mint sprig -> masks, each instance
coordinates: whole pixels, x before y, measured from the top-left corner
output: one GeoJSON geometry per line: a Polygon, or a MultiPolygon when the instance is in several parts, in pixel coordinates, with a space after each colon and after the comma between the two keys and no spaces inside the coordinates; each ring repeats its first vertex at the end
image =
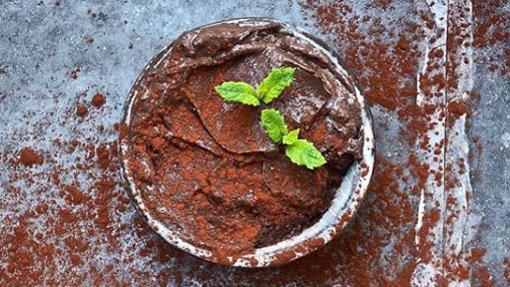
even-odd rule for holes
{"type": "Polygon", "coordinates": [[[259,106],[260,102],[256,91],[250,84],[243,82],[225,82],[219,86],[214,89],[220,95],[227,101],[237,102],[243,104],[255,106],[259,106]]]}
{"type": "MultiPolygon", "coordinates": [[[[309,169],[313,169],[324,165],[326,161],[321,153],[316,149],[312,143],[304,139],[299,139],[299,128],[289,132],[283,116],[276,109],[264,109],[261,113],[261,122],[264,129],[269,138],[277,144],[286,144],[285,153],[294,164],[301,166],[305,166],[309,169]]],[[[267,104],[271,102],[275,99],[293,82],[295,69],[296,68],[284,67],[273,68],[270,72],[264,79],[257,89],[245,82],[225,82],[215,88],[215,90],[224,100],[254,106],[258,106],[262,103],[267,104]]]]}
{"type": "Polygon", "coordinates": [[[287,145],[291,145],[295,143],[298,139],[300,129],[296,129],[291,131],[290,132],[283,136],[283,143],[287,145]]]}
{"type": "Polygon", "coordinates": [[[266,133],[274,142],[279,144],[282,143],[284,136],[288,134],[288,129],[283,117],[277,110],[273,109],[264,109],[261,113],[261,119],[262,125],[266,133]]]}
{"type": "Polygon", "coordinates": [[[304,139],[298,139],[293,143],[286,146],[285,153],[290,159],[293,163],[301,166],[303,165],[312,170],[317,167],[324,165],[326,161],[320,152],[316,149],[312,143],[304,139]]]}
{"type": "Polygon", "coordinates": [[[268,104],[279,96],[284,90],[287,87],[292,83],[294,76],[295,68],[287,67],[282,67],[278,68],[273,68],[267,76],[263,80],[257,89],[245,82],[225,82],[215,88],[215,90],[221,97],[227,101],[235,102],[255,106],[259,106],[261,101],[266,104],[268,104]]]}
{"type": "Polygon", "coordinates": [[[269,103],[280,95],[286,87],[287,87],[293,82],[294,76],[295,68],[285,67],[280,68],[273,68],[271,71],[257,88],[257,95],[265,104],[269,103]]]}
{"type": "Polygon", "coordinates": [[[274,142],[278,144],[282,143],[286,145],[285,152],[287,156],[293,163],[301,166],[305,166],[309,169],[313,169],[324,165],[326,161],[322,154],[315,147],[312,143],[304,139],[299,139],[299,129],[288,132],[283,116],[279,112],[274,109],[263,109],[261,115],[262,125],[266,133],[274,142]]]}

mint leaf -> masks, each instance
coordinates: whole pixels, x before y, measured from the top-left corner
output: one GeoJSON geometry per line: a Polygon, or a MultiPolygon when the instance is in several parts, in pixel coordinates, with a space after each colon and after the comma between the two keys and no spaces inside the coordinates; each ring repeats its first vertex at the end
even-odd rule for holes
{"type": "Polygon", "coordinates": [[[288,132],[288,130],[283,117],[277,110],[273,109],[264,109],[261,113],[261,117],[262,125],[267,135],[276,143],[281,143],[283,138],[288,132]]]}
{"type": "Polygon", "coordinates": [[[257,97],[257,93],[255,89],[249,84],[244,82],[224,82],[219,86],[215,87],[215,91],[224,99],[228,101],[236,102],[248,105],[256,106],[260,106],[260,102],[257,97]]]}
{"type": "Polygon", "coordinates": [[[300,130],[298,129],[297,129],[290,131],[288,134],[284,135],[283,139],[283,143],[287,145],[291,145],[295,143],[298,139],[299,132],[300,130]]]}
{"type": "Polygon", "coordinates": [[[291,162],[301,166],[304,165],[309,169],[313,169],[321,166],[327,162],[322,155],[314,146],[311,142],[302,139],[298,139],[293,144],[286,146],[286,155],[290,158],[291,162]]]}
{"type": "Polygon", "coordinates": [[[280,95],[286,87],[290,85],[293,80],[295,68],[284,67],[282,68],[273,68],[260,85],[257,89],[258,98],[262,100],[265,104],[269,103],[280,95]]]}

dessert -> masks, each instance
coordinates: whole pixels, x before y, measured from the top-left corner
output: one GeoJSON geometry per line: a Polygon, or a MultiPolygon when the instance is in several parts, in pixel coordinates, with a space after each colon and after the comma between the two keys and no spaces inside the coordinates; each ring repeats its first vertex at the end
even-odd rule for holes
{"type": "Polygon", "coordinates": [[[134,186],[139,191],[147,212],[164,226],[180,234],[181,238],[193,245],[209,250],[217,257],[232,256],[275,244],[298,234],[315,223],[330,206],[332,198],[342,182],[342,176],[355,159],[360,159],[363,145],[361,111],[351,84],[341,81],[335,66],[323,52],[285,29],[281,24],[270,22],[247,24],[227,22],[202,27],[183,34],[156,59],[155,66],[147,71],[134,87],[135,95],[128,111],[130,116],[125,139],[129,150],[123,156],[134,186]],[[267,136],[260,121],[261,110],[272,107],[282,113],[290,130],[299,129],[299,136],[313,143],[326,159],[326,164],[313,170],[293,164],[277,144],[267,136]],[[244,81],[256,87],[272,69],[280,66],[294,67],[294,80],[278,98],[269,103],[254,107],[224,101],[214,90],[224,81],[244,81]]]}

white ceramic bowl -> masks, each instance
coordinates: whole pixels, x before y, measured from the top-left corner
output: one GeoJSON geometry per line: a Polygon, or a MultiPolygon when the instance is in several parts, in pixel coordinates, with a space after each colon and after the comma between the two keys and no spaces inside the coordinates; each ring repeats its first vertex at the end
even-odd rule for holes
{"type": "MultiPolygon", "coordinates": [[[[263,18],[241,18],[217,22],[206,26],[216,25],[222,23],[239,23],[243,25],[262,25],[272,21],[282,24],[284,30],[309,43],[324,52],[334,64],[344,83],[351,87],[361,108],[362,127],[361,131],[364,143],[361,160],[355,160],[344,176],[341,185],[336,192],[330,207],[315,224],[304,230],[299,234],[276,244],[256,249],[249,253],[230,258],[230,266],[249,267],[260,267],[275,266],[287,263],[322,247],[344,229],[356,212],[367,191],[368,185],[373,172],[375,156],[375,146],[372,119],[364,98],[353,78],[339,61],[338,56],[322,42],[301,29],[292,27],[273,19],[263,18]]],[[[127,156],[130,148],[126,139],[121,139],[119,144],[122,161],[122,176],[128,187],[129,192],[136,206],[152,229],[160,235],[164,240],[182,250],[206,260],[219,263],[211,251],[196,246],[182,239],[178,231],[170,229],[151,216],[144,203],[140,192],[136,187],[127,163],[127,156]]],[[[125,109],[124,123],[129,126],[131,119],[131,108],[135,98],[139,96],[134,88],[149,71],[161,64],[161,60],[172,50],[172,43],[159,52],[146,66],[135,82],[129,94],[125,109]]]]}

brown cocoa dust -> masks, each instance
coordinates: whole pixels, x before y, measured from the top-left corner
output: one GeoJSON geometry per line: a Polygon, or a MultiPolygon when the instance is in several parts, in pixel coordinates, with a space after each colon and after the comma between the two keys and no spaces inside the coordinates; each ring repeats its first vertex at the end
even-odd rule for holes
{"type": "MultiPolygon", "coordinates": [[[[10,205],[0,205],[2,209],[15,210],[0,224],[0,281],[3,286],[79,286],[83,284],[117,286],[144,285],[148,286],[189,285],[191,280],[214,286],[281,286],[291,284],[298,286],[331,286],[335,283],[341,286],[408,286],[414,268],[418,250],[415,245],[416,197],[429,174],[429,168],[411,154],[405,162],[395,162],[384,154],[377,155],[377,165],[368,196],[351,225],[343,234],[317,252],[282,267],[258,270],[226,268],[197,259],[171,247],[153,233],[140,216],[136,214],[118,178],[117,148],[114,142],[97,141],[68,138],[55,138],[51,152],[26,148],[22,150],[3,150],[0,154],[1,163],[14,169],[8,176],[10,183],[4,187],[3,199],[10,205]],[[29,200],[27,191],[18,183],[34,185],[37,194],[48,194],[44,200],[34,201],[33,209],[23,210],[18,208],[20,200],[29,200]],[[26,168],[19,168],[19,164],[28,166],[42,164],[47,172],[39,172],[26,168]],[[90,185],[69,181],[68,176],[79,178],[84,177],[90,185]],[[70,165],[56,159],[73,155],[70,165]],[[393,242],[391,252],[385,252],[389,242],[393,242]],[[128,235],[135,240],[127,242],[123,238],[128,235]],[[121,218],[130,217],[129,225],[121,218]]],[[[411,10],[409,14],[390,19],[385,14],[392,10],[393,1],[375,1],[367,10],[366,16],[355,15],[352,7],[340,1],[329,3],[306,1],[303,5],[303,11],[322,33],[328,34],[344,58],[344,62],[358,79],[373,109],[383,109],[398,116],[402,122],[400,139],[385,138],[381,136],[389,126],[383,121],[376,123],[377,141],[400,141],[410,146],[417,141],[420,148],[427,148],[427,139],[422,136],[427,115],[432,112],[426,108],[418,108],[415,103],[417,92],[416,84],[417,64],[420,52],[416,44],[423,40],[422,28],[435,25],[426,11],[411,10]]],[[[501,13],[505,0],[474,1],[475,27],[474,47],[494,46],[508,39],[508,16],[501,13]]],[[[469,258],[470,267],[456,270],[462,278],[475,278],[478,286],[495,286],[487,267],[482,265],[484,249],[472,249],[469,258]]],[[[509,63],[492,56],[486,59],[492,70],[508,76],[509,63]]],[[[506,258],[501,264],[505,266],[503,275],[510,284],[510,261],[506,258]]],[[[122,138],[127,132],[127,127],[118,124],[115,128],[122,138]]],[[[73,120],[76,110],[74,106],[67,111],[67,120],[73,120]]],[[[450,107],[459,114],[469,111],[463,106],[450,107]]],[[[444,79],[438,78],[429,83],[443,84],[444,79]]],[[[439,58],[443,56],[440,50],[432,53],[439,58]]],[[[108,114],[99,114],[95,121],[108,114]]],[[[90,11],[91,19],[97,14],[90,11]]],[[[507,48],[505,59],[509,60],[507,48]]],[[[156,148],[161,146],[154,142],[156,148]]]]}

